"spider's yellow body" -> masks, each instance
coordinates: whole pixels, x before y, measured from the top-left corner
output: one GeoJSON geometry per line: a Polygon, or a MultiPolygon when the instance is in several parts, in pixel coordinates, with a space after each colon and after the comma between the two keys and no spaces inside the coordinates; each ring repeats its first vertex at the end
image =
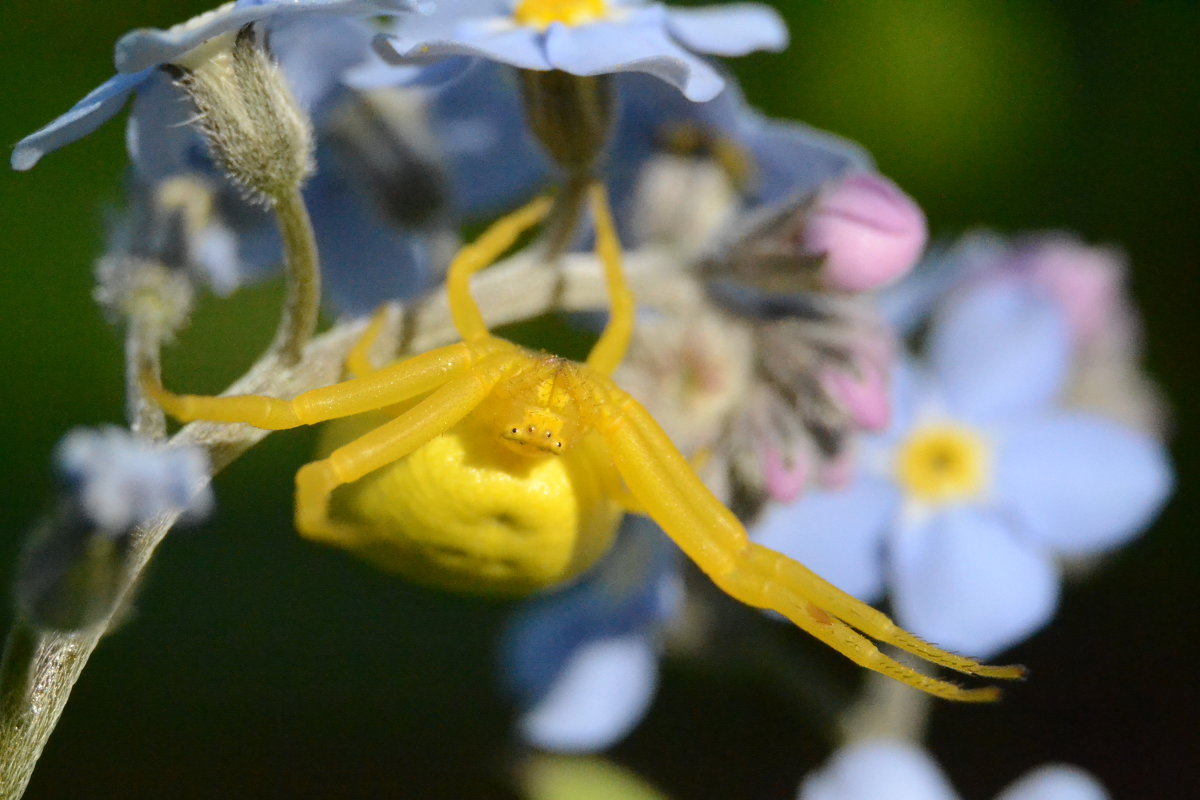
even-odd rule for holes
{"type": "Polygon", "coordinates": [[[620,266],[620,250],[602,187],[592,187],[598,253],[611,294],[610,320],[584,364],[526,350],[490,334],[469,291],[469,277],[493,261],[550,210],[548,201],[538,200],[493,225],[476,243],[463,249],[450,266],[447,283],[452,316],[463,341],[374,370],[367,356],[378,320],[347,359],[355,378],[287,400],[257,396],[213,398],[153,392],[164,408],[176,418],[239,422],[273,430],[348,418],[340,438],[353,438],[296,473],[296,526],[304,536],[345,547],[399,571],[438,585],[498,591],[525,591],[566,579],[589,566],[608,546],[620,511],[648,515],[726,593],[748,605],[774,610],[857,663],[940,697],[970,701],[996,699],[995,687],[968,689],[924,674],[881,653],[867,635],[933,663],[975,676],[1021,678],[1021,667],[993,667],[942,650],[895,626],[891,620],[783,555],[749,541],[743,525],[706,488],[651,415],[609,378],[625,354],[634,324],[634,305],[620,266]]]}
{"type": "MultiPolygon", "coordinates": [[[[518,374],[495,388],[490,396],[460,422],[402,458],[337,491],[333,498],[333,518],[355,522],[356,535],[347,538],[336,528],[316,537],[357,552],[383,567],[421,583],[464,592],[522,594],[563,583],[589,567],[609,549],[624,510],[613,498],[621,480],[607,457],[601,437],[582,423],[576,404],[588,401],[578,394],[580,364],[518,350],[527,361],[518,374]],[[533,405],[520,401],[524,396],[537,399],[533,405]]],[[[324,438],[327,444],[350,442],[389,419],[383,413],[372,413],[336,421],[327,426],[324,438]]]]}

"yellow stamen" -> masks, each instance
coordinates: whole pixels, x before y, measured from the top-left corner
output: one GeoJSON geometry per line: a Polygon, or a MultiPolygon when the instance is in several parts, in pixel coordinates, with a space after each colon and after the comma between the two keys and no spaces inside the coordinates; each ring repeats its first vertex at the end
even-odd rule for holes
{"type": "Polygon", "coordinates": [[[608,14],[605,0],[520,0],[513,12],[513,19],[520,24],[544,30],[556,22],[571,26],[590,23],[603,18],[608,14]]]}
{"type": "Polygon", "coordinates": [[[989,466],[988,450],[985,440],[977,433],[969,429],[950,425],[941,425],[921,428],[915,431],[904,444],[897,456],[895,465],[898,481],[907,492],[926,502],[943,503],[966,499],[979,495],[986,485],[989,466]]]}

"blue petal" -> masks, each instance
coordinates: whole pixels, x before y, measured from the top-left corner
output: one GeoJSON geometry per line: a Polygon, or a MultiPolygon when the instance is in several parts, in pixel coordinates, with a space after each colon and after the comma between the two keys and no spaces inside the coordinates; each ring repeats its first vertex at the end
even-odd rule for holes
{"type": "Polygon", "coordinates": [[[127,150],[140,178],[150,184],[178,174],[199,172],[220,181],[219,174],[213,165],[203,138],[195,126],[188,124],[194,120],[196,112],[192,103],[165,72],[156,71],[139,89],[133,101],[126,129],[127,150]]]}
{"type": "Polygon", "coordinates": [[[523,739],[537,747],[551,751],[586,752],[604,749],[627,735],[643,717],[653,697],[657,681],[657,646],[650,637],[642,634],[630,634],[591,642],[575,652],[549,693],[522,717],[519,726],[523,739]]]}
{"type": "Polygon", "coordinates": [[[411,297],[428,285],[432,272],[428,238],[420,233],[403,229],[386,219],[370,191],[354,180],[354,176],[340,166],[335,152],[325,149],[319,155],[320,168],[305,190],[305,199],[310,209],[321,260],[326,303],[340,314],[361,315],[369,313],[386,301],[411,297]]]}
{"type": "Polygon", "coordinates": [[[89,93],[67,112],[36,132],[22,139],[14,148],[10,162],[13,169],[21,171],[31,169],[43,155],[75,141],[92,132],[118,112],[131,92],[138,88],[152,73],[154,69],[147,69],[135,74],[114,76],[89,93]]]}
{"type": "Polygon", "coordinates": [[[318,125],[324,112],[335,102],[341,88],[341,79],[345,73],[372,55],[369,46],[376,32],[370,26],[358,19],[319,19],[309,17],[281,27],[272,33],[271,48],[284,71],[289,87],[299,106],[307,111],[318,125]]]}
{"type": "Polygon", "coordinates": [[[953,789],[934,761],[916,745],[906,742],[883,739],[866,739],[851,743],[838,752],[830,762],[808,775],[802,782],[797,800],[942,800],[959,800],[953,789]]]}
{"type": "Polygon", "coordinates": [[[874,162],[865,150],[853,142],[800,123],[771,120],[747,109],[742,121],[739,137],[751,156],[755,168],[751,196],[752,202],[766,204],[813,192],[824,183],[854,171],[870,171],[874,162]]]}
{"type": "Polygon", "coordinates": [[[752,540],[794,559],[845,591],[866,602],[877,600],[883,594],[883,534],[898,512],[900,498],[897,488],[882,480],[862,475],[842,491],[813,491],[789,506],[772,505],[751,531],[752,540]]]}
{"type": "Polygon", "coordinates": [[[525,736],[538,746],[558,750],[588,750],[602,748],[623,735],[640,719],[652,696],[657,670],[656,627],[674,608],[673,595],[676,552],[658,528],[644,519],[630,518],[623,527],[616,546],[592,572],[567,589],[530,601],[512,618],[501,643],[502,678],[527,712],[521,724],[525,736]]]}
{"type": "Polygon", "coordinates": [[[890,424],[886,431],[862,437],[865,464],[877,472],[890,473],[890,461],[893,456],[891,451],[908,437],[918,420],[922,410],[928,403],[932,389],[928,377],[921,368],[908,358],[902,358],[893,364],[889,376],[889,402],[890,424]]]}
{"type": "Polygon", "coordinates": [[[691,9],[668,9],[667,14],[668,26],[671,33],[689,49],[701,53],[723,56],[739,56],[760,50],[780,51],[786,48],[788,40],[787,28],[781,16],[774,9],[764,5],[747,3],[691,9]]]}
{"type": "Polygon", "coordinates": [[[557,174],[526,124],[514,73],[493,61],[477,60],[459,78],[432,92],[428,104],[431,129],[438,131],[438,142],[451,178],[451,199],[458,213],[469,219],[488,217],[513,207],[546,186],[557,174]]]}
{"type": "Polygon", "coordinates": [[[1087,772],[1077,767],[1065,764],[1053,764],[1040,767],[1030,772],[1008,787],[997,796],[996,800],[1110,800],[1110,796],[1101,784],[1087,772]]]}
{"type": "Polygon", "coordinates": [[[416,10],[423,4],[399,0],[266,0],[241,0],[232,6],[223,6],[168,29],[144,28],[133,30],[121,37],[115,45],[114,60],[119,73],[130,73],[173,61],[209,39],[238,29],[248,23],[276,18],[280,20],[298,15],[319,15],[370,16],[416,10]]]}
{"type": "Polygon", "coordinates": [[[703,102],[717,97],[725,82],[714,69],[676,44],[666,33],[661,8],[651,7],[633,12],[629,18],[618,22],[598,22],[574,27],[554,23],[546,30],[546,55],[552,67],[574,74],[586,76],[624,72],[642,72],[653,75],[680,89],[689,100],[703,102]]]}
{"type": "Polygon", "coordinates": [[[509,622],[500,646],[504,681],[526,707],[540,700],[551,688],[576,652],[589,642],[650,631],[673,610],[668,590],[672,584],[677,554],[664,533],[643,518],[628,518],[612,551],[583,579],[563,590],[536,598],[524,604],[509,622]]]}
{"type": "Polygon", "coordinates": [[[1029,636],[1049,621],[1057,605],[1059,579],[1050,556],[1040,548],[1018,540],[1010,526],[995,514],[975,508],[964,507],[942,510],[924,524],[900,531],[892,544],[893,603],[898,623],[924,638],[947,649],[986,659],[1029,636]]]}
{"type": "Polygon", "coordinates": [[[479,57],[525,69],[548,70],[553,68],[543,49],[541,34],[531,28],[519,27],[500,29],[481,24],[472,25],[463,23],[452,34],[442,37],[418,38],[407,35],[403,28],[398,34],[379,34],[373,44],[376,52],[386,61],[393,64],[422,63],[448,56],[460,56],[479,57]]]}
{"type": "Polygon", "coordinates": [[[949,412],[973,422],[988,421],[1018,415],[1046,407],[1060,394],[1067,373],[1071,344],[1062,309],[1028,286],[1017,284],[985,284],[950,299],[938,312],[930,333],[928,352],[932,368],[945,394],[949,412]]]}
{"type": "Polygon", "coordinates": [[[1055,415],[1016,425],[1004,432],[997,447],[995,485],[996,502],[1037,540],[1069,556],[1084,555],[1114,547],[1140,532],[1152,521],[1171,492],[1174,478],[1165,448],[1156,439],[1100,417],[1078,413],[1055,415]]]}
{"type": "Polygon", "coordinates": [[[934,244],[921,262],[900,281],[877,293],[877,304],[883,316],[900,335],[908,336],[924,323],[938,301],[970,279],[993,267],[1007,255],[1008,243],[1000,237],[985,231],[967,234],[952,246],[934,244]]]}

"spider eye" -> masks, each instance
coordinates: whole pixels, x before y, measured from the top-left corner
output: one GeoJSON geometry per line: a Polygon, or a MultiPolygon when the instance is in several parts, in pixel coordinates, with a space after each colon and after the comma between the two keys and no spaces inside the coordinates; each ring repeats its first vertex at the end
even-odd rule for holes
{"type": "Polygon", "coordinates": [[[515,427],[514,426],[511,430],[512,435],[513,434],[517,434],[519,433],[519,429],[515,427]]]}
{"type": "Polygon", "coordinates": [[[562,448],[562,442],[555,442],[555,447],[558,448],[562,448]]]}
{"type": "Polygon", "coordinates": [[[549,431],[548,430],[545,434],[545,438],[549,439],[552,437],[552,433],[549,431]]]}

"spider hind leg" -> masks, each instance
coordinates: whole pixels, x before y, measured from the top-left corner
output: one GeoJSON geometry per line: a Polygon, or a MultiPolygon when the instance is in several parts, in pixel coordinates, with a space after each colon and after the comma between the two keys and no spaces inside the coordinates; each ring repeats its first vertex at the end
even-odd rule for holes
{"type": "Polygon", "coordinates": [[[633,495],[648,514],[723,591],[747,605],[773,610],[858,664],[936,696],[959,701],[985,702],[997,699],[1000,692],[994,687],[966,689],[946,680],[930,677],[883,654],[866,636],[894,645],[931,663],[972,675],[1004,679],[1023,678],[1024,669],[1016,666],[989,666],[931,645],[895,625],[886,616],[840,590],[788,557],[749,541],[742,523],[709,492],[652,417],[636,401],[608,382],[609,407],[621,410],[599,426],[617,467],[633,495]]]}

